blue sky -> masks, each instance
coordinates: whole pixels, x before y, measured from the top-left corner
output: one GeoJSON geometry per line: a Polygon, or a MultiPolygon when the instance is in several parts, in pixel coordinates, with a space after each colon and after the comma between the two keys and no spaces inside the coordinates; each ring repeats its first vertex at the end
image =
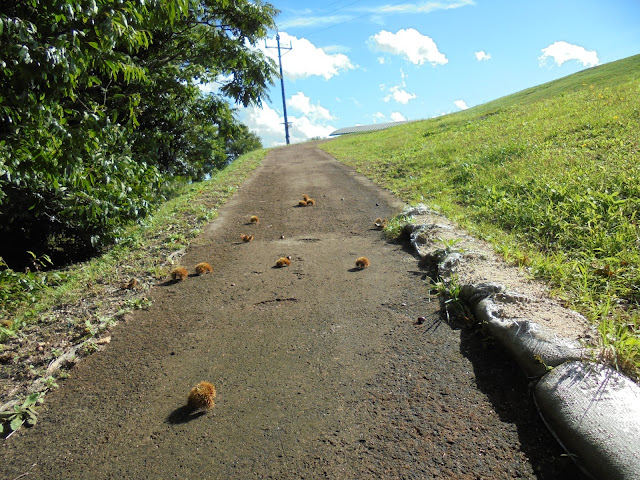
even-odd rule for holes
{"type": "MultiPolygon", "coordinates": [[[[281,46],[292,46],[292,51],[283,51],[284,82],[291,141],[295,143],[314,137],[325,137],[338,128],[391,121],[426,119],[467,108],[598,65],[640,53],[640,0],[430,0],[411,3],[391,0],[358,0],[316,1],[276,0],[271,3],[282,12],[277,17],[281,46]]],[[[240,109],[237,117],[259,136],[266,148],[285,143],[281,89],[277,80],[262,108],[240,109]]],[[[277,50],[261,47],[265,53],[277,59],[277,50]]],[[[267,45],[276,46],[274,31],[267,45]]]]}

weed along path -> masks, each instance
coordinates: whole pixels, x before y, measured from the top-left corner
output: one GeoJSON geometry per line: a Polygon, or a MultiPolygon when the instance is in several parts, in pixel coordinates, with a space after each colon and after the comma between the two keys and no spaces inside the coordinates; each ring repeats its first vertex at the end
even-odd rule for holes
{"type": "Polygon", "coordinates": [[[18,432],[1,444],[1,478],[76,479],[246,479],[250,478],[305,479],[428,479],[578,479],[576,469],[541,423],[518,368],[475,332],[454,329],[442,321],[437,298],[430,296],[417,260],[400,245],[387,243],[373,224],[377,217],[390,217],[401,210],[401,202],[308,143],[272,151],[179,261],[191,273],[198,262],[209,262],[213,273],[152,288],[153,304],[148,310],[136,312],[115,328],[108,348],[81,361],[61,387],[48,395],[36,427],[18,432]],[[185,407],[188,391],[203,379],[216,385],[215,407],[205,413],[187,414],[185,407]],[[372,265],[362,270],[354,268],[357,257],[367,256],[372,265]],[[315,206],[297,207],[304,193],[316,200],[315,206]],[[274,268],[278,257],[291,257],[290,266],[274,268]],[[254,235],[252,242],[241,242],[240,234],[254,235]],[[251,215],[259,216],[259,223],[249,223],[251,215]]]}

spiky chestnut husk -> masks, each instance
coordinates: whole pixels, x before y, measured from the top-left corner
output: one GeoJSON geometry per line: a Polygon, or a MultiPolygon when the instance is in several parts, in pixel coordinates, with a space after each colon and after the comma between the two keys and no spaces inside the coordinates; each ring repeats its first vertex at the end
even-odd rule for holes
{"type": "Polygon", "coordinates": [[[210,264],[205,262],[201,262],[196,265],[195,270],[198,275],[202,275],[204,274],[211,273],[213,269],[211,265],[210,264]]]}
{"type": "Polygon", "coordinates": [[[176,267],[170,273],[172,280],[177,281],[181,281],[185,280],[188,276],[188,274],[187,270],[183,267],[176,267]]]}
{"type": "Polygon", "coordinates": [[[253,223],[259,223],[259,218],[256,216],[251,216],[250,218],[250,222],[253,223]]]}
{"type": "Polygon", "coordinates": [[[382,229],[386,228],[387,224],[387,219],[385,219],[377,218],[374,223],[375,227],[379,228],[377,229],[382,229]]]}
{"type": "Polygon", "coordinates": [[[314,199],[310,198],[308,200],[307,198],[306,204],[309,206],[314,206],[316,202],[315,201],[314,199]]]}
{"type": "Polygon", "coordinates": [[[276,267],[283,267],[288,266],[292,263],[291,262],[288,258],[284,257],[280,257],[276,262],[276,267]]]}
{"type": "Polygon", "coordinates": [[[252,241],[254,237],[253,235],[241,234],[240,236],[242,241],[246,243],[252,241]]]}
{"type": "Polygon", "coordinates": [[[300,202],[299,200],[298,206],[301,207],[306,207],[307,205],[307,201],[305,200],[301,200],[300,202]]]}
{"type": "Polygon", "coordinates": [[[305,202],[309,199],[309,196],[306,194],[305,193],[302,197],[305,202]]]}
{"type": "Polygon", "coordinates": [[[370,262],[368,258],[364,257],[360,257],[356,260],[355,264],[357,268],[363,269],[368,267],[369,265],[370,267],[370,262]]]}
{"type": "Polygon", "coordinates": [[[134,289],[139,285],[139,282],[137,278],[133,277],[129,280],[129,281],[122,284],[121,284],[120,288],[129,290],[134,289]]]}
{"type": "Polygon", "coordinates": [[[214,385],[208,382],[202,381],[192,388],[188,396],[187,406],[193,410],[208,409],[213,408],[216,395],[216,391],[214,385]]]}

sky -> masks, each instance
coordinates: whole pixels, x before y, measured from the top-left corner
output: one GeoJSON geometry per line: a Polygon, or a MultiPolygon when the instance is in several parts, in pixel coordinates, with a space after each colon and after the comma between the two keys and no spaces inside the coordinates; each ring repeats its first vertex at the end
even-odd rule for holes
{"type": "MultiPolygon", "coordinates": [[[[430,0],[413,2],[389,0],[275,0],[271,2],[280,12],[276,19],[279,28],[259,48],[277,61],[276,32],[280,38],[287,114],[291,144],[326,136],[339,128],[397,121],[427,119],[469,108],[585,69],[640,53],[640,0],[430,0]]],[[[239,109],[237,117],[261,138],[264,148],[285,144],[283,105],[280,80],[276,80],[261,108],[239,109]]]]}

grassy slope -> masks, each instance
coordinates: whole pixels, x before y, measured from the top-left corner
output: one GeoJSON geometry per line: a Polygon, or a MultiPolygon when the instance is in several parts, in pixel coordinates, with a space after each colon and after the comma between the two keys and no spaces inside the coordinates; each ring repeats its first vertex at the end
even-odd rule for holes
{"type": "Polygon", "coordinates": [[[411,202],[425,201],[474,233],[492,241],[505,257],[525,267],[533,274],[550,282],[559,296],[600,326],[603,345],[611,361],[635,376],[640,372],[640,227],[640,59],[639,55],[591,69],[454,114],[407,124],[380,132],[344,136],[320,146],[336,157],[411,202]]]}
{"type": "MultiPolygon", "coordinates": [[[[201,227],[217,215],[217,210],[260,163],[266,154],[267,150],[257,150],[241,157],[207,181],[191,184],[185,187],[179,196],[163,204],[144,224],[132,226],[121,238],[119,244],[112,248],[103,255],[92,260],[55,273],[60,279],[55,287],[33,292],[23,302],[18,294],[0,307],[0,343],[9,338],[37,321],[40,325],[56,322],[55,311],[78,304],[92,305],[86,318],[70,319],[68,323],[73,327],[77,323],[87,325],[88,334],[96,333],[97,326],[109,322],[114,313],[121,314],[125,310],[145,306],[146,299],[134,294],[124,306],[111,298],[119,285],[132,277],[137,277],[145,287],[166,276],[171,266],[166,256],[187,246],[200,232],[201,227]]],[[[4,287],[0,281],[0,290],[4,287]]]]}
{"type": "MultiPolygon", "coordinates": [[[[142,225],[131,226],[119,243],[100,257],[59,271],[37,272],[35,277],[5,270],[6,276],[0,276],[0,409],[13,411],[13,403],[23,401],[27,394],[32,392],[39,404],[47,391],[58,386],[57,381],[68,376],[67,371],[77,358],[95,352],[103,342],[109,342],[108,330],[129,311],[149,306],[148,289],[160,280],[166,280],[173,261],[178,262],[183,250],[200,232],[203,225],[217,216],[217,211],[261,162],[268,151],[258,150],[241,157],[207,181],[186,186],[179,196],[165,203],[142,225]],[[70,363],[63,362],[62,368],[47,377],[47,368],[56,359],[70,355],[71,350],[75,352],[70,363]],[[126,284],[133,276],[140,282],[135,289],[122,289],[120,284],[126,284]],[[24,286],[23,292],[16,288],[16,279],[19,286],[24,286]],[[53,279],[56,286],[47,286],[53,279]],[[40,284],[36,289],[30,287],[35,283],[40,284]]],[[[0,422],[0,439],[12,431],[6,422],[0,422]]]]}

